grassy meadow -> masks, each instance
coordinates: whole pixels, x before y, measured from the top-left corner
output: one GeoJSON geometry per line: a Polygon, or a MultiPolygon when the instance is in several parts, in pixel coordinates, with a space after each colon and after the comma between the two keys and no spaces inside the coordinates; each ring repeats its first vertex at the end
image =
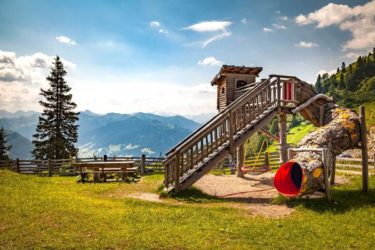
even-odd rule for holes
{"type": "Polygon", "coordinates": [[[159,202],[147,201],[128,197],[137,193],[157,193],[163,180],[161,175],[145,176],[139,183],[77,183],[74,177],[43,177],[22,175],[5,170],[0,170],[0,249],[56,248],[145,249],[153,248],[162,249],[279,249],[345,249],[352,248],[371,249],[375,244],[375,177],[370,177],[370,194],[364,195],[359,191],[361,182],[359,177],[351,177],[350,184],[334,187],[332,195],[334,202],[330,204],[323,199],[301,199],[289,200],[281,197],[274,200],[274,204],[285,204],[296,209],[291,215],[280,218],[268,218],[254,215],[246,209],[230,206],[232,202],[209,196],[193,189],[175,197],[166,198],[159,202]]]}

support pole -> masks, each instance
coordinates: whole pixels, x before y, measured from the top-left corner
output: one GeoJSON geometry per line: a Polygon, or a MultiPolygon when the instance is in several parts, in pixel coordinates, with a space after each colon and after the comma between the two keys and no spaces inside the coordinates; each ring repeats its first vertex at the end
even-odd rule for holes
{"type": "Polygon", "coordinates": [[[362,191],[364,192],[368,192],[368,156],[367,137],[367,131],[365,119],[365,108],[364,106],[360,106],[360,115],[361,133],[361,137],[362,157],[362,191]]]}
{"type": "Polygon", "coordinates": [[[245,158],[245,149],[244,144],[243,144],[238,147],[237,148],[237,167],[236,165],[237,171],[237,177],[244,177],[244,174],[241,169],[243,167],[245,158]]]}
{"type": "Polygon", "coordinates": [[[335,184],[335,180],[336,164],[336,156],[334,156],[336,155],[332,156],[332,166],[331,170],[332,170],[331,174],[331,178],[330,181],[331,185],[335,184]]]}
{"type": "Polygon", "coordinates": [[[17,173],[20,173],[20,165],[19,158],[16,158],[16,169],[17,173]]]}
{"type": "Polygon", "coordinates": [[[278,116],[279,124],[279,134],[280,142],[279,140],[280,146],[280,162],[283,163],[287,161],[288,159],[288,154],[287,149],[288,151],[287,138],[287,125],[286,114],[282,112],[280,112],[278,116]]]}
{"type": "Polygon", "coordinates": [[[145,154],[142,154],[141,159],[140,170],[142,177],[145,173],[145,166],[146,158],[145,154]]]}
{"type": "Polygon", "coordinates": [[[176,157],[176,161],[175,178],[175,191],[178,193],[179,192],[181,188],[180,183],[180,154],[181,153],[177,152],[176,157]]]}
{"type": "Polygon", "coordinates": [[[48,159],[48,176],[51,177],[53,173],[52,164],[51,159],[48,159]]]}

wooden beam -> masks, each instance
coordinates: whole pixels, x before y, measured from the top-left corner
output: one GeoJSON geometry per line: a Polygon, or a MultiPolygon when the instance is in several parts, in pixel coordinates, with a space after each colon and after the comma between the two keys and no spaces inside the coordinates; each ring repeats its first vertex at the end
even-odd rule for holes
{"type": "Polygon", "coordinates": [[[364,192],[368,192],[368,156],[367,137],[367,131],[365,119],[365,108],[364,106],[360,106],[360,117],[361,133],[361,137],[362,157],[362,191],[364,192]]]}
{"type": "Polygon", "coordinates": [[[275,135],[274,135],[267,130],[263,128],[258,131],[261,132],[263,134],[276,142],[279,142],[280,141],[280,137],[275,135]]]}
{"type": "Polygon", "coordinates": [[[243,144],[238,147],[237,148],[237,167],[236,165],[237,171],[237,177],[244,177],[244,174],[241,169],[243,167],[245,159],[245,149],[244,144],[243,144]]]}
{"type": "Polygon", "coordinates": [[[306,108],[310,105],[316,101],[320,99],[324,99],[326,101],[331,102],[333,101],[332,97],[330,97],[324,94],[317,94],[304,103],[299,106],[293,110],[292,111],[293,114],[295,114],[306,108]]]}
{"type": "Polygon", "coordinates": [[[287,161],[288,159],[288,154],[287,135],[287,123],[286,114],[282,112],[278,114],[279,126],[279,131],[280,155],[280,161],[283,163],[287,161]]]}

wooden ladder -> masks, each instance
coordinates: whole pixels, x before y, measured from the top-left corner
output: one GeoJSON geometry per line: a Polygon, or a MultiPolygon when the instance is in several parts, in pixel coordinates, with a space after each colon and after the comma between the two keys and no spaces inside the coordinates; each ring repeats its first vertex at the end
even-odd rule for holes
{"type": "Polygon", "coordinates": [[[281,102],[281,85],[280,78],[272,74],[269,78],[263,81],[242,95],[204,125],[173,148],[166,154],[167,158],[164,162],[165,168],[165,172],[164,184],[166,191],[171,192],[171,191],[178,192],[189,188],[195,182],[208,172],[230,154],[234,152],[235,148],[245,143],[248,138],[271,121],[276,115],[281,102]]]}

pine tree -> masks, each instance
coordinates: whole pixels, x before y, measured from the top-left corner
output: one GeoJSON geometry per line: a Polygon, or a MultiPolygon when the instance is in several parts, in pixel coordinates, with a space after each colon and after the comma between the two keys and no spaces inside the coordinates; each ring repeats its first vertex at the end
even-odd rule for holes
{"type": "Polygon", "coordinates": [[[0,132],[0,160],[9,160],[8,151],[12,148],[11,145],[8,144],[7,136],[3,127],[1,127],[0,132]]]}
{"type": "Polygon", "coordinates": [[[322,87],[321,79],[321,75],[319,73],[317,79],[315,86],[315,88],[316,92],[321,93],[323,92],[322,87]]]}
{"type": "Polygon", "coordinates": [[[347,72],[345,70],[346,67],[345,62],[342,62],[342,66],[341,67],[342,73],[343,73],[347,72]]]}
{"type": "Polygon", "coordinates": [[[39,102],[44,108],[43,112],[39,118],[39,122],[36,129],[36,134],[33,135],[34,139],[33,142],[34,148],[32,152],[33,156],[37,159],[59,159],[77,155],[78,151],[74,144],[78,141],[78,127],[77,123],[79,113],[72,111],[76,108],[76,104],[72,100],[72,94],[69,93],[71,89],[67,84],[63,77],[68,73],[64,69],[63,63],[58,56],[55,57],[51,70],[50,75],[46,78],[50,85],[50,89],[46,90],[41,89],[40,95],[46,99],[39,102]]]}
{"type": "Polygon", "coordinates": [[[344,75],[342,74],[340,74],[338,86],[338,88],[343,89],[345,88],[344,75]]]}

